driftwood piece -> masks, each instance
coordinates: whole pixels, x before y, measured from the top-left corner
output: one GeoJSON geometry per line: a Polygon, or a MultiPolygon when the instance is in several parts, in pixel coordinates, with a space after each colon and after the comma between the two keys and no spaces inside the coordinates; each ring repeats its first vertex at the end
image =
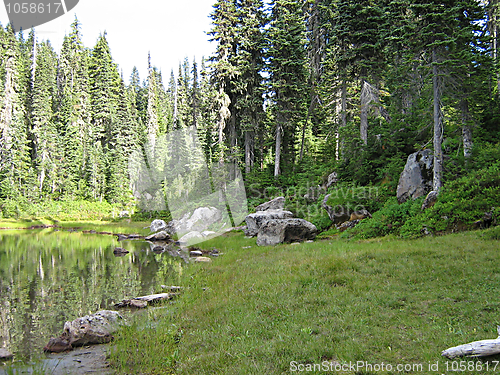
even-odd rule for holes
{"type": "Polygon", "coordinates": [[[163,300],[168,300],[173,298],[178,293],[161,293],[157,294],[149,295],[146,296],[136,297],[132,299],[124,300],[121,302],[114,305],[117,307],[128,307],[143,308],[147,307],[148,303],[157,302],[163,300]]]}
{"type": "Polygon", "coordinates": [[[500,353],[500,326],[497,326],[497,331],[499,335],[496,339],[493,339],[477,341],[461,345],[444,350],[441,355],[451,359],[458,357],[464,356],[481,357],[495,355],[500,353]]]}
{"type": "Polygon", "coordinates": [[[168,289],[172,291],[179,291],[183,288],[180,286],[173,286],[161,285],[161,288],[166,289],[168,289]]]}

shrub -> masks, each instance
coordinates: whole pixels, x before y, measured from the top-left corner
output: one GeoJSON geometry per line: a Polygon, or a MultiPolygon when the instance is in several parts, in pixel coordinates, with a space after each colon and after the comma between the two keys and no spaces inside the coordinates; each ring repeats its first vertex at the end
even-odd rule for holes
{"type": "Polygon", "coordinates": [[[468,175],[446,184],[442,189],[434,206],[424,211],[420,211],[423,199],[411,200],[399,205],[394,198],[390,199],[380,211],[374,213],[372,219],[363,221],[355,228],[349,232],[348,236],[359,238],[368,238],[392,234],[405,238],[412,238],[428,233],[452,232],[474,228],[473,223],[483,218],[485,212],[492,212],[494,219],[500,217],[500,207],[497,207],[500,201],[500,161],[487,168],[469,173],[468,175]]]}

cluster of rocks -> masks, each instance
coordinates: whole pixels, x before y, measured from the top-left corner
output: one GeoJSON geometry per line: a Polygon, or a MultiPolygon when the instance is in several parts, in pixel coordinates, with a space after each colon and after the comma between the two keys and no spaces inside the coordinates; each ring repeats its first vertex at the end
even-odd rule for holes
{"type": "Polygon", "coordinates": [[[358,224],[362,220],[366,218],[370,218],[373,216],[367,210],[349,211],[344,206],[332,207],[327,204],[330,194],[326,194],[322,203],[322,207],[326,210],[330,219],[334,224],[338,230],[343,231],[347,229],[352,228],[358,224]]]}
{"type": "Polygon", "coordinates": [[[219,224],[224,227],[226,223],[222,223],[223,216],[221,211],[214,207],[199,207],[193,211],[193,213],[188,212],[179,220],[175,219],[167,223],[165,221],[157,219],[152,222],[149,228],[153,232],[157,232],[144,239],[151,241],[163,241],[175,234],[179,236],[178,242],[182,245],[191,245],[203,241],[212,237],[218,233],[208,230],[212,225],[219,224]]]}
{"type": "MultiPolygon", "coordinates": [[[[415,199],[424,196],[426,197],[422,206],[422,210],[432,207],[437,200],[438,193],[433,190],[433,155],[431,150],[422,150],[409,155],[407,161],[399,179],[396,193],[397,199],[400,204],[405,202],[409,199],[415,199]]],[[[371,214],[365,210],[351,212],[342,207],[332,207],[328,205],[328,200],[331,194],[327,194],[322,202],[322,206],[327,212],[331,221],[336,225],[337,229],[342,231],[353,227],[363,219],[371,217],[371,214]]],[[[334,185],[337,181],[337,176],[334,171],[328,178],[327,188],[334,185]]]]}
{"type": "Polygon", "coordinates": [[[262,246],[274,245],[282,243],[287,243],[314,239],[317,233],[317,228],[311,223],[303,219],[293,218],[293,213],[289,211],[284,210],[285,201],[285,197],[278,197],[270,201],[256,207],[256,212],[247,216],[245,220],[246,224],[245,235],[252,237],[257,236],[257,245],[262,246]]]}

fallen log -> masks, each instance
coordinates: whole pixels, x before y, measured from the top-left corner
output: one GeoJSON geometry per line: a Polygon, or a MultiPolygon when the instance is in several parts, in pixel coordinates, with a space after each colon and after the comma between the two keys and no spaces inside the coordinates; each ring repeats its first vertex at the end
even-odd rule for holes
{"type": "Polygon", "coordinates": [[[449,348],[443,351],[441,355],[451,359],[458,357],[464,356],[481,357],[495,355],[500,353],[500,326],[497,326],[497,331],[499,335],[496,339],[493,339],[477,341],[449,348]]]}
{"type": "Polygon", "coordinates": [[[179,291],[183,288],[180,286],[173,286],[161,285],[161,288],[166,289],[170,289],[172,291],[179,291]]]}
{"type": "Polygon", "coordinates": [[[169,300],[176,296],[179,293],[161,293],[157,294],[149,295],[146,296],[136,297],[132,299],[126,299],[119,303],[115,304],[115,307],[128,307],[143,308],[147,307],[148,303],[153,303],[164,300],[169,300]]]}

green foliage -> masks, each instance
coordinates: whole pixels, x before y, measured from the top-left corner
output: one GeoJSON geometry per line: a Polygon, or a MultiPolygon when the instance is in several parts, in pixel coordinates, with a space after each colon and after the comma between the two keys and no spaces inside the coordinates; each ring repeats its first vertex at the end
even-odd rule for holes
{"type": "Polygon", "coordinates": [[[483,233],[483,237],[486,239],[493,240],[500,240],[500,226],[497,226],[488,230],[483,233]]]}
{"type": "Polygon", "coordinates": [[[81,200],[45,201],[38,203],[29,202],[26,198],[20,197],[16,200],[10,199],[0,200],[0,217],[7,218],[51,218],[66,221],[70,220],[74,221],[83,220],[98,220],[118,216],[118,212],[122,210],[122,206],[117,204],[113,205],[107,202],[93,202],[81,200]]]}
{"type": "Polygon", "coordinates": [[[372,219],[364,220],[348,233],[356,238],[369,238],[391,234],[407,238],[411,238],[433,233],[453,232],[481,227],[481,223],[474,225],[474,223],[483,219],[484,214],[490,212],[493,216],[493,222],[499,216],[500,212],[498,205],[500,198],[500,163],[497,162],[491,166],[471,173],[454,181],[449,182],[439,193],[437,201],[434,206],[423,211],[421,209],[423,198],[408,201],[402,204],[398,204],[395,198],[388,200],[382,209],[374,213],[372,219]]]}

